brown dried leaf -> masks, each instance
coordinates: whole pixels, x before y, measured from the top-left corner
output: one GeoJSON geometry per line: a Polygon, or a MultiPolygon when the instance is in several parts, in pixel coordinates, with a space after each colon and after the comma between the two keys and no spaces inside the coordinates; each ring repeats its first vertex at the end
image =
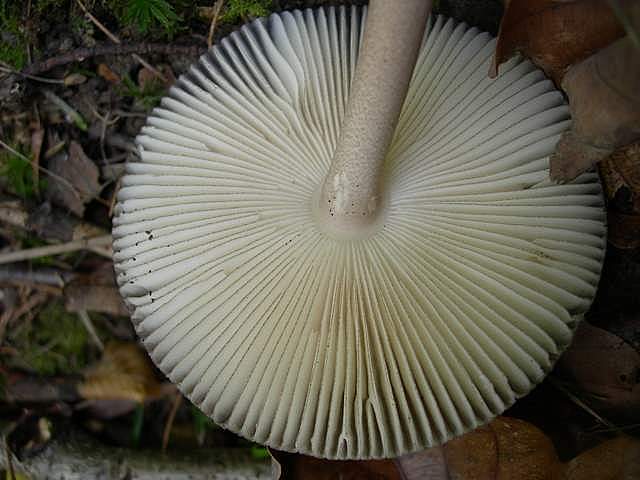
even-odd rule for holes
{"type": "Polygon", "coordinates": [[[583,391],[589,394],[588,401],[596,408],[615,411],[623,411],[627,414],[634,412],[640,412],[640,355],[634,348],[619,337],[603,329],[594,326],[586,322],[582,322],[577,330],[572,343],[560,359],[557,366],[559,373],[567,378],[583,391]]]}
{"type": "Polygon", "coordinates": [[[399,458],[398,464],[406,480],[415,480],[427,478],[435,480],[465,480],[498,478],[506,480],[552,480],[558,478],[561,467],[551,441],[536,427],[521,420],[505,417],[498,417],[489,424],[450,441],[443,446],[436,447],[399,458]]]}
{"type": "Polygon", "coordinates": [[[142,90],[153,87],[154,85],[163,84],[167,87],[170,87],[176,81],[173,71],[169,65],[162,64],[157,67],[155,72],[145,67],[141,68],[138,73],[138,84],[142,90]],[[156,72],[160,73],[166,79],[166,83],[160,78],[156,72]]]}
{"type": "Polygon", "coordinates": [[[84,75],[79,73],[73,73],[66,76],[63,81],[65,86],[70,86],[79,85],[86,82],[88,78],[84,75]]]}
{"type": "Polygon", "coordinates": [[[49,170],[67,181],[62,182],[54,178],[50,179],[47,186],[47,197],[54,203],[66,208],[80,218],[84,213],[84,205],[94,198],[99,194],[101,187],[98,181],[99,171],[95,164],[84,152],[79,143],[72,141],[70,145],[68,154],[58,154],[49,163],[49,170]]]}
{"type": "Polygon", "coordinates": [[[640,196],[640,141],[619,149],[611,155],[610,159],[613,164],[615,169],[633,193],[640,196]]]}
{"type": "Polygon", "coordinates": [[[79,385],[78,390],[81,396],[88,400],[107,400],[111,399],[130,400],[141,402],[157,397],[162,394],[162,386],[157,380],[149,359],[135,343],[108,343],[103,353],[101,360],[88,371],[83,382],[79,385]]]}
{"type": "Polygon", "coordinates": [[[113,84],[119,84],[121,81],[121,79],[110,67],[103,63],[98,65],[97,70],[98,75],[105,79],[107,81],[113,84]]]}
{"type": "Polygon", "coordinates": [[[562,81],[562,87],[568,95],[573,120],[572,129],[563,135],[550,161],[551,177],[557,181],[569,181],[612,153],[615,149],[635,142],[640,136],[640,56],[631,41],[626,37],[605,48],[569,70],[562,81]]]}
{"type": "MultiPolygon", "coordinates": [[[[624,35],[624,31],[607,2],[600,0],[511,0],[506,6],[499,30],[495,53],[490,73],[492,77],[497,76],[497,67],[518,51],[529,57],[559,84],[569,66],[578,62],[624,35]]],[[[636,0],[620,0],[621,8],[630,5],[636,0]]]]}
{"type": "Polygon", "coordinates": [[[635,143],[618,149],[598,165],[605,192],[609,202],[608,221],[608,241],[619,249],[634,249],[640,247],[640,143],[635,143]]]}
{"type": "Polygon", "coordinates": [[[606,198],[609,201],[613,200],[620,189],[626,185],[624,179],[617,170],[615,163],[612,160],[612,156],[610,156],[599,164],[599,171],[602,184],[606,198]]]}
{"type": "Polygon", "coordinates": [[[453,480],[630,480],[640,478],[640,441],[626,437],[615,438],[585,452],[570,461],[563,464],[558,458],[551,440],[540,430],[528,422],[508,417],[498,417],[490,423],[440,446],[403,456],[393,460],[353,461],[331,461],[300,455],[270,450],[274,461],[274,478],[281,480],[354,479],[453,480]]]}
{"type": "Polygon", "coordinates": [[[118,291],[112,267],[110,264],[107,268],[102,268],[90,274],[80,275],[70,282],[64,289],[65,308],[70,312],[89,311],[107,313],[116,316],[129,316],[129,312],[126,307],[122,298],[118,291]]]}
{"type": "Polygon", "coordinates": [[[270,450],[272,457],[276,462],[274,478],[281,480],[295,480],[299,479],[310,480],[332,480],[336,479],[351,480],[363,480],[367,479],[382,480],[403,480],[393,460],[334,461],[317,458],[309,456],[278,451],[270,450]]]}

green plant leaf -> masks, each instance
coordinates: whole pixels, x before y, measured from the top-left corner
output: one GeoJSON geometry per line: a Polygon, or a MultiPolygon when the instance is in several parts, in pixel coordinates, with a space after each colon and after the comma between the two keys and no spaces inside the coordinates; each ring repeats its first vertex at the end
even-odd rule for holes
{"type": "Polygon", "coordinates": [[[265,16],[269,14],[272,7],[271,0],[228,0],[225,8],[220,18],[223,23],[235,23],[243,19],[265,16]]]}
{"type": "MultiPolygon", "coordinates": [[[[33,169],[30,163],[20,156],[7,151],[0,151],[0,174],[6,178],[9,190],[16,195],[26,199],[33,198],[37,192],[33,173],[33,169]]],[[[18,146],[13,146],[14,149],[26,157],[30,157],[30,152],[24,151],[18,146]]],[[[40,179],[37,186],[41,189],[45,187],[44,179],[40,179]]]]}
{"type": "Polygon", "coordinates": [[[128,0],[126,7],[124,10],[123,19],[128,25],[136,27],[142,33],[147,33],[156,23],[163,27],[168,34],[173,32],[180,18],[176,13],[172,5],[165,0],[128,0]]]}

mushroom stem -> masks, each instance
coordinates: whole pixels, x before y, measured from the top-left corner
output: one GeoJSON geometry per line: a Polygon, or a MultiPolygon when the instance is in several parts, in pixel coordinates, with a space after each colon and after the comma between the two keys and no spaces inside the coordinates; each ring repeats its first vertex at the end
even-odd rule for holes
{"type": "Polygon", "coordinates": [[[359,56],[349,102],[341,134],[329,172],[321,188],[317,213],[318,220],[331,232],[339,235],[367,231],[369,226],[378,224],[384,196],[380,185],[385,155],[391,142],[424,34],[426,19],[431,9],[431,0],[371,0],[368,13],[362,46],[359,56]]]}

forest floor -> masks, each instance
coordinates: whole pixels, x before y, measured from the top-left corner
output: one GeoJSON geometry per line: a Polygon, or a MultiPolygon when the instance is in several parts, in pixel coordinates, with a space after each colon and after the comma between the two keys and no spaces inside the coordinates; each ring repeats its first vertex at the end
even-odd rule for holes
{"type": "MultiPolygon", "coordinates": [[[[0,293],[0,425],[4,454],[21,462],[40,454],[52,445],[79,437],[91,442],[144,452],[186,452],[241,448],[246,462],[265,466],[270,452],[219,428],[188,401],[155,369],[139,346],[113,278],[110,231],[116,196],[126,162],[136,157],[134,141],[148,114],[175,80],[213,43],[246,21],[279,10],[337,3],[318,0],[229,0],[225,1],[159,0],[0,0],[0,293]]],[[[588,316],[590,340],[577,346],[591,352],[556,369],[537,389],[504,414],[535,424],[551,441],[561,461],[566,461],[614,436],[640,436],[640,246],[632,243],[622,248],[609,244],[598,296],[588,316]],[[623,357],[611,357],[611,351],[624,352],[623,357]],[[595,390],[587,388],[589,382],[598,384],[595,390]]],[[[497,34],[503,4],[496,0],[472,1],[440,0],[436,10],[497,34]]],[[[0,478],[10,478],[9,464],[0,462],[0,478]]],[[[629,201],[623,194],[611,203],[629,201]]]]}

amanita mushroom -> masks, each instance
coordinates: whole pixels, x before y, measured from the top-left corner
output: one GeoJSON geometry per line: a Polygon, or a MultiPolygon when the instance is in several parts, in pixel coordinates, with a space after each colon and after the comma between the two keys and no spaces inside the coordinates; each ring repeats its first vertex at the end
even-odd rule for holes
{"type": "MultiPolygon", "coordinates": [[[[279,13],[250,23],[223,40],[195,64],[153,112],[138,139],[141,160],[127,166],[114,225],[115,262],[122,294],[130,306],[137,331],[156,364],[199,407],[221,425],[245,437],[276,448],[330,458],[390,457],[435,445],[488,421],[534,387],[548,372],[593,299],[602,264],[605,232],[601,190],[596,174],[588,173],[563,186],[549,182],[548,158],[570,119],[563,97],[528,60],[509,60],[495,81],[486,77],[495,43],[488,34],[439,16],[430,18],[425,38],[419,43],[428,8],[419,0],[402,2],[413,9],[401,15],[397,2],[372,1],[364,49],[383,37],[394,45],[383,56],[413,39],[420,51],[397,125],[392,127],[403,95],[379,108],[389,97],[372,94],[369,104],[355,102],[342,130],[367,10],[341,7],[279,13]],[[409,28],[395,44],[400,30],[381,36],[376,31],[384,22],[409,28]]],[[[386,73],[372,83],[395,90],[386,73]]],[[[366,99],[372,78],[358,87],[366,99]]],[[[395,52],[385,62],[403,57],[395,52]]]]}

